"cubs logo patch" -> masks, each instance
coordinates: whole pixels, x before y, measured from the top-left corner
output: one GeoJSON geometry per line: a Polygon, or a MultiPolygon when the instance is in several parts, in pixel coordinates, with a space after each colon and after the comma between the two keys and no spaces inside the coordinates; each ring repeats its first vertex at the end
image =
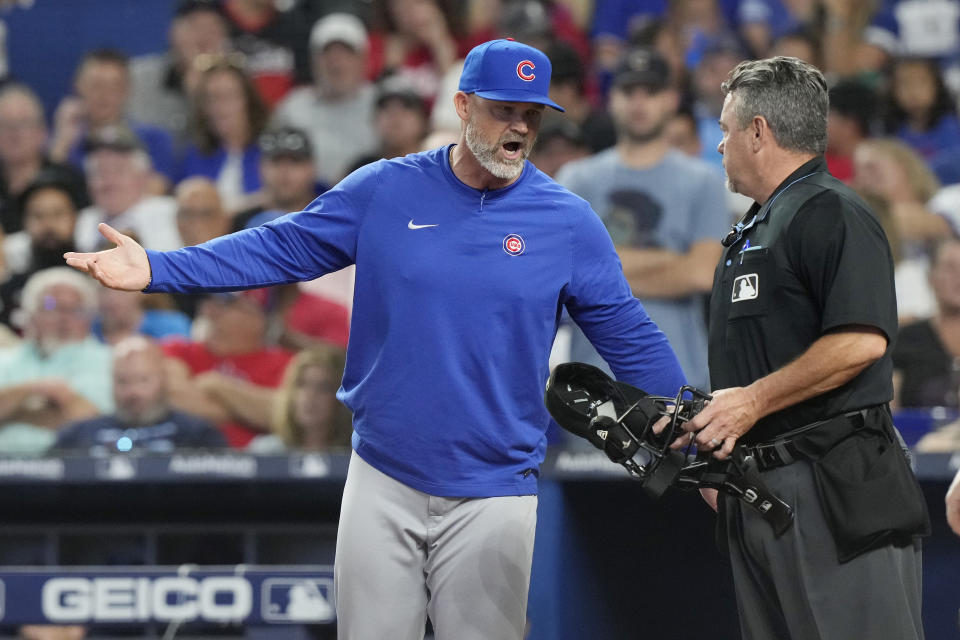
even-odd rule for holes
{"type": "Polygon", "coordinates": [[[732,294],[732,302],[740,302],[757,298],[758,296],[758,275],[755,273],[739,276],[734,280],[732,294]]]}
{"type": "Polygon", "coordinates": [[[508,234],[503,240],[502,245],[503,249],[508,255],[515,256],[521,255],[525,249],[525,244],[523,239],[517,234],[508,234]]]}
{"type": "Polygon", "coordinates": [[[516,70],[518,77],[525,81],[531,81],[536,77],[532,70],[536,68],[533,62],[529,60],[524,60],[517,64],[516,70]]]}

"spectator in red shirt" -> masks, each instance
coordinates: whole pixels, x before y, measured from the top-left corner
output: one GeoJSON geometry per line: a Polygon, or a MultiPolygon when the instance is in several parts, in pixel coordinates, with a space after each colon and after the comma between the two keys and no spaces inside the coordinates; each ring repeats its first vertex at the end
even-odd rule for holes
{"type": "Polygon", "coordinates": [[[268,314],[268,335],[270,342],[294,350],[333,345],[345,349],[347,345],[349,332],[349,310],[343,304],[315,294],[304,291],[295,283],[248,291],[244,294],[260,303],[268,314]]]}
{"type": "Polygon", "coordinates": [[[268,423],[261,414],[268,411],[256,393],[229,395],[232,381],[248,382],[256,387],[275,388],[280,385],[286,367],[293,355],[290,351],[266,346],[267,317],[262,306],[248,295],[234,294],[211,294],[202,303],[195,333],[203,337],[193,341],[172,342],[164,346],[168,361],[171,405],[176,408],[206,418],[218,425],[232,447],[244,448],[259,432],[257,426],[268,423]]]}

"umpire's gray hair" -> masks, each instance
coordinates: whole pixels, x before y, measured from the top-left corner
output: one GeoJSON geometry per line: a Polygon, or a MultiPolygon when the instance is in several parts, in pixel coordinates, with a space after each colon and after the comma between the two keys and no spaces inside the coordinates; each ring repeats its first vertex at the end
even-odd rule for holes
{"type": "Polygon", "coordinates": [[[21,294],[21,308],[28,316],[43,308],[43,293],[54,286],[61,285],[69,287],[77,291],[81,296],[84,308],[88,313],[92,314],[96,312],[98,305],[98,291],[97,286],[93,280],[69,267],[51,267],[38,271],[27,280],[21,294]]]}
{"type": "Polygon", "coordinates": [[[816,67],[793,57],[778,56],[766,59],[740,62],[731,72],[721,87],[724,94],[733,94],[735,116],[740,129],[746,128],[755,116],[762,116],[766,121],[776,141],[782,148],[794,151],[821,154],[826,150],[828,109],[829,103],[827,85],[823,75],[816,67]]]}

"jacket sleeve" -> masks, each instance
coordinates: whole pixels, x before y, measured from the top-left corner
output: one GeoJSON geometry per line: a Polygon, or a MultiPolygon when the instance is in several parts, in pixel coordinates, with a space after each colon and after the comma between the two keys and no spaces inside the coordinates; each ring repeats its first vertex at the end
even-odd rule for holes
{"type": "Polygon", "coordinates": [[[654,395],[675,396],[686,381],[678,360],[666,337],[649,317],[638,300],[633,296],[608,233],[599,218],[589,210],[583,220],[572,232],[571,275],[564,302],[571,316],[611,368],[618,379],[654,395]]]}
{"type": "Polygon", "coordinates": [[[374,164],[355,172],[318,198],[303,211],[288,214],[266,224],[217,238],[203,244],[167,252],[147,251],[151,269],[151,282],[145,292],[178,292],[189,293],[248,289],[312,279],[354,263],[359,231],[363,223],[368,203],[379,182],[378,166],[374,164]]]}

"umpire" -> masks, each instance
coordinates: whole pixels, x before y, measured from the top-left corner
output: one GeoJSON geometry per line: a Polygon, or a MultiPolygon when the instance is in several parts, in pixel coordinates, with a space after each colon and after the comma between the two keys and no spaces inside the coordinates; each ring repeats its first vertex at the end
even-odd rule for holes
{"type": "MultiPolygon", "coordinates": [[[[712,449],[718,459],[730,456],[736,443],[758,467],[768,488],[795,508],[795,524],[779,537],[755,511],[742,509],[738,500],[725,496],[719,503],[719,538],[730,551],[743,640],[922,639],[919,536],[928,533],[929,523],[924,501],[887,408],[892,395],[890,346],[897,329],[892,259],[885,235],[870,209],[856,194],[828,173],[824,157],[828,104],[826,81],[816,68],[794,58],[780,57],[739,63],[722,86],[726,98],[720,119],[723,138],[719,146],[730,189],[756,201],[723,241],[725,251],[716,270],[710,306],[709,362],[714,401],[688,425],[701,449],[712,449]]],[[[716,493],[704,494],[716,509],[716,493]]]]}

